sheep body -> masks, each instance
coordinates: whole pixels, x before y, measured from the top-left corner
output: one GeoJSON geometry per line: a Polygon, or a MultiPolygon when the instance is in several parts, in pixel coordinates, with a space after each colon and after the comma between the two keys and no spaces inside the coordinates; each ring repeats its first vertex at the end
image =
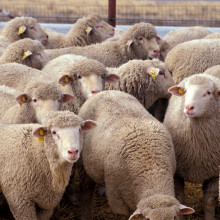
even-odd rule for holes
{"type": "Polygon", "coordinates": [[[213,66],[205,70],[204,73],[210,75],[214,76],[218,78],[220,78],[220,65],[215,65],[217,66],[213,66]]]}
{"type": "Polygon", "coordinates": [[[196,39],[200,39],[212,33],[210,30],[204,27],[200,26],[194,26],[192,27],[186,27],[177,29],[170,32],[163,37],[163,38],[169,45],[170,49],[174,48],[177,45],[184,42],[196,39]]]}
{"type": "Polygon", "coordinates": [[[194,74],[201,73],[205,71],[208,68],[212,66],[220,64],[220,49],[219,51],[220,45],[220,39],[200,39],[198,40],[194,40],[182,43],[178,45],[171,50],[169,52],[166,57],[165,62],[169,70],[172,74],[175,83],[177,84],[185,78],[194,74]]]}
{"type": "Polygon", "coordinates": [[[179,203],[174,197],[174,190],[173,175],[175,171],[175,159],[173,145],[170,135],[162,124],[152,117],[139,102],[137,99],[130,95],[119,91],[104,91],[86,101],[79,111],[79,116],[85,119],[90,118],[96,119],[98,126],[95,132],[88,132],[84,137],[84,148],[82,154],[83,164],[88,175],[96,182],[101,184],[105,183],[108,202],[114,213],[127,216],[138,207],[144,216],[149,216],[151,220],[162,219],[173,219],[173,215],[177,215],[179,203]],[[171,214],[165,207],[171,207],[171,214]],[[163,211],[157,211],[157,208],[165,210],[163,211]],[[149,202],[152,205],[148,206],[149,202]],[[155,208],[153,212],[152,207],[155,208]]]}
{"type": "Polygon", "coordinates": [[[49,56],[52,59],[58,56],[71,53],[73,54],[85,56],[89,58],[97,60],[103,64],[108,67],[117,67],[131,59],[146,59],[155,57],[159,54],[154,52],[159,50],[156,40],[156,34],[157,36],[156,29],[151,24],[143,23],[133,25],[128,31],[127,30],[124,34],[118,41],[112,42],[105,42],[93,45],[82,47],[72,47],[50,50],[46,50],[46,52],[49,56]]]}

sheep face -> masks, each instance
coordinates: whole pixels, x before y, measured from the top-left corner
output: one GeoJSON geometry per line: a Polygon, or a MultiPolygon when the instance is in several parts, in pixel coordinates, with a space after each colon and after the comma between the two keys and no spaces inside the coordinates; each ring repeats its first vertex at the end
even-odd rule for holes
{"type": "Polygon", "coordinates": [[[94,25],[94,35],[98,37],[95,37],[95,39],[99,39],[100,37],[101,41],[103,41],[110,37],[113,37],[115,32],[114,27],[113,27],[107,23],[103,21],[100,22],[94,25]]]}
{"type": "Polygon", "coordinates": [[[214,84],[211,80],[205,79],[201,76],[195,76],[195,75],[186,79],[185,85],[181,86],[175,86],[170,88],[169,91],[170,93],[175,95],[180,96],[183,98],[182,106],[184,114],[189,118],[193,118],[204,117],[204,115],[207,117],[212,115],[214,111],[217,111],[218,105],[218,103],[220,99],[220,85],[219,83],[216,87],[214,84]]]}
{"type": "Polygon", "coordinates": [[[147,52],[148,50],[148,56],[150,59],[157,58],[160,54],[160,49],[157,42],[156,38],[147,39],[143,38],[143,40],[140,40],[139,38],[140,43],[144,46],[143,47],[147,52]]]}

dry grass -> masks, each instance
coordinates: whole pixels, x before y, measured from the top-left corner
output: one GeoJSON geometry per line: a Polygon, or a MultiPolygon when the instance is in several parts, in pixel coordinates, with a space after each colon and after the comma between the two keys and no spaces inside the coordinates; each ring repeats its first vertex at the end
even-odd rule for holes
{"type": "MultiPolygon", "coordinates": [[[[156,25],[166,25],[170,23],[180,25],[187,25],[187,23],[195,25],[202,24],[209,26],[220,26],[220,1],[210,2],[201,1],[199,2],[182,1],[178,2],[168,2],[160,1],[162,2],[145,1],[117,0],[117,24],[130,24],[142,21],[149,21],[156,25]]],[[[41,0],[22,0],[18,1],[14,0],[7,1],[1,0],[1,7],[6,10],[15,15],[22,15],[38,17],[39,22],[72,23],[79,17],[90,14],[98,14],[107,19],[108,11],[108,0],[67,0],[63,1],[55,0],[49,0],[45,1],[41,0]]]]}

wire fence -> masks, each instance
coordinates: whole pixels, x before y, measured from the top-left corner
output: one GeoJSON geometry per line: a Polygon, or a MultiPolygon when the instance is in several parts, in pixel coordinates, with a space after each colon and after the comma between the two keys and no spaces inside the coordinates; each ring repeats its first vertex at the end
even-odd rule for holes
{"type": "MultiPolygon", "coordinates": [[[[117,16],[116,23],[119,25],[131,25],[138,22],[149,22],[155,25],[166,26],[186,26],[199,25],[213,27],[220,27],[220,2],[213,4],[200,4],[192,2],[187,6],[179,4],[168,4],[157,3],[148,5],[144,4],[135,5],[117,5],[117,16]]],[[[1,2],[0,7],[15,16],[31,16],[37,18],[38,22],[49,23],[74,23],[79,18],[91,14],[99,14],[103,19],[107,20],[108,10],[108,5],[69,5],[48,3],[42,4],[31,3],[19,4],[10,4],[10,2],[1,2]]],[[[8,21],[8,18],[0,16],[0,21],[8,21]]]]}

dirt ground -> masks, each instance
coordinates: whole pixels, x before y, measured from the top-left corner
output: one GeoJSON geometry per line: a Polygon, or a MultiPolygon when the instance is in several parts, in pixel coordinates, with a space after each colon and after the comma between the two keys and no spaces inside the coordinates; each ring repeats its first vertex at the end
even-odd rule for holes
{"type": "MultiPolygon", "coordinates": [[[[200,220],[204,219],[204,217],[202,207],[202,196],[201,185],[186,183],[185,191],[186,193],[186,201],[185,205],[189,206],[194,208],[196,212],[192,215],[188,216],[185,217],[185,220],[200,220]]],[[[80,220],[80,207],[78,206],[73,206],[69,204],[64,200],[62,200],[60,204],[60,208],[54,212],[54,214],[51,220],[80,220]]],[[[108,205],[107,200],[105,197],[99,197],[95,196],[93,207],[93,220],[113,220],[114,218],[113,214],[110,209],[108,205]]],[[[10,213],[7,206],[3,206],[1,207],[0,208],[0,220],[13,220],[13,218],[10,213]]],[[[216,209],[216,220],[220,220],[220,207],[219,205],[216,209]]],[[[79,197],[79,193],[76,193],[77,197],[79,197]]]]}

